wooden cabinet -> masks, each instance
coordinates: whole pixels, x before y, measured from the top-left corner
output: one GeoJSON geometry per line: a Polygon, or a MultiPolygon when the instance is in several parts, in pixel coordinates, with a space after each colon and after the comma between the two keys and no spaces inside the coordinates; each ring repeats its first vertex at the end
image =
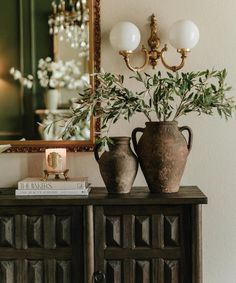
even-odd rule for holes
{"type": "Polygon", "coordinates": [[[134,188],[131,194],[119,196],[115,195],[108,195],[103,188],[95,188],[89,197],[16,197],[7,190],[2,190],[0,197],[0,283],[90,283],[95,282],[118,283],[202,283],[201,254],[201,205],[207,202],[205,195],[196,187],[183,187],[178,194],[167,195],[151,194],[144,188],[134,188]]]}

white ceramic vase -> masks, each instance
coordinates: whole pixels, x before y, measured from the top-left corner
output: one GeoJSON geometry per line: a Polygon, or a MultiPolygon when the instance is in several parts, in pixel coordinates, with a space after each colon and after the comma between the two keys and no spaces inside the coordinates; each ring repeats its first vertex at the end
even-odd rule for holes
{"type": "Polygon", "coordinates": [[[51,110],[56,110],[58,106],[59,94],[58,90],[56,89],[47,89],[44,94],[44,96],[45,108],[51,110]]]}

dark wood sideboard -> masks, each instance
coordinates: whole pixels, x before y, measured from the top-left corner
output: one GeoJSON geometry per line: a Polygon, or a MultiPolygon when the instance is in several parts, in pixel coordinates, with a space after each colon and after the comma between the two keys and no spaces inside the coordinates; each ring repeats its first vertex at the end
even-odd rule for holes
{"type": "Polygon", "coordinates": [[[107,195],[105,188],[94,188],[88,197],[34,197],[15,197],[13,189],[1,189],[0,194],[0,283],[90,283],[94,282],[119,283],[202,283],[202,272],[201,205],[207,203],[207,197],[196,187],[182,187],[177,194],[150,194],[146,188],[136,187],[128,195],[107,195]]]}

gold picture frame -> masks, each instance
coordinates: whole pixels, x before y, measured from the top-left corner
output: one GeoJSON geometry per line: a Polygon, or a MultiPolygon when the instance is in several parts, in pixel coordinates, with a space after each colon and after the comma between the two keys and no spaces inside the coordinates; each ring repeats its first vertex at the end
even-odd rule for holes
{"type": "MultiPolygon", "coordinates": [[[[22,141],[10,140],[0,141],[1,144],[9,144],[12,146],[6,152],[19,153],[23,153],[44,152],[46,148],[55,148],[53,147],[67,148],[67,150],[72,152],[87,151],[93,151],[96,136],[100,129],[100,121],[92,116],[90,122],[90,127],[91,131],[89,140],[55,140],[50,141],[42,140],[30,140],[22,141]]],[[[100,0],[88,0],[89,2],[90,15],[89,26],[89,37],[90,49],[89,54],[90,58],[89,63],[89,69],[90,73],[100,72],[101,48],[101,39],[100,16],[100,0]]],[[[96,88],[96,82],[93,75],[91,78],[91,84],[96,88]]]]}

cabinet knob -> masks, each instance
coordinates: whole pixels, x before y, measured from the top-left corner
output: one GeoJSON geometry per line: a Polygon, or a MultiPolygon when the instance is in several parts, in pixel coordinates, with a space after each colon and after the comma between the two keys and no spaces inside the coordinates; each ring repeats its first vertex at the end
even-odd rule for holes
{"type": "Polygon", "coordinates": [[[95,272],[94,273],[94,281],[97,282],[103,282],[104,279],[105,281],[105,274],[101,271],[97,271],[95,272]]]}

